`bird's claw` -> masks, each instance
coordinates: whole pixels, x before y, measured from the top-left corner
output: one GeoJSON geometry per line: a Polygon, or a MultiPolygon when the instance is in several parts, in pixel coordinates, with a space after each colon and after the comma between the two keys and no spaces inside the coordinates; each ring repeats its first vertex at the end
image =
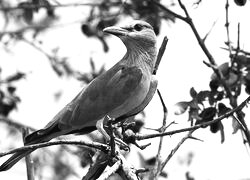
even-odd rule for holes
{"type": "Polygon", "coordinates": [[[118,144],[120,148],[121,149],[125,151],[130,151],[130,149],[129,145],[120,139],[116,138],[115,139],[116,144],[118,144]]]}

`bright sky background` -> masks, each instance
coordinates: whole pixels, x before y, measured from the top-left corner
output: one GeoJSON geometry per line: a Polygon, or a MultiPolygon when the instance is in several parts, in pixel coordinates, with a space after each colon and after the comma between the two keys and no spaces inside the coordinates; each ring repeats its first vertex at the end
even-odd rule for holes
{"type": "MultiPolygon", "coordinates": [[[[18,84],[17,94],[21,96],[22,100],[17,111],[12,113],[11,117],[36,128],[41,128],[48,123],[55,114],[81,90],[82,86],[79,82],[72,79],[59,79],[50,67],[49,61],[41,54],[24,43],[18,43],[12,50],[14,54],[6,54],[0,46],[1,61],[0,61],[4,76],[17,70],[25,72],[29,72],[25,80],[20,81],[18,84]],[[63,89],[63,95],[59,101],[55,102],[53,95],[63,89]]],[[[159,80],[159,87],[169,111],[168,122],[175,120],[178,124],[171,126],[171,129],[177,129],[188,126],[187,120],[187,115],[177,116],[173,116],[174,104],[179,101],[186,100],[190,100],[189,89],[193,86],[197,91],[209,89],[208,84],[212,71],[201,62],[207,60],[188,25],[178,19],[175,24],[171,24],[163,23],[161,34],[158,38],[159,47],[162,41],[163,36],[167,35],[169,39],[166,50],[159,68],[157,76],[159,80]]],[[[170,180],[178,179],[183,180],[185,179],[184,173],[189,169],[193,177],[197,180],[201,179],[206,180],[218,180],[222,179],[233,180],[243,180],[250,179],[250,154],[242,142],[241,133],[232,136],[231,119],[225,119],[224,122],[226,139],[223,145],[220,142],[220,134],[211,134],[208,129],[201,129],[195,132],[194,136],[204,140],[204,142],[190,140],[185,143],[170,161],[166,168],[170,180]],[[189,167],[184,160],[190,152],[194,152],[194,159],[189,167]]],[[[125,52],[125,48],[119,39],[113,36],[108,39],[110,48],[109,53],[105,54],[102,50],[102,46],[100,42],[94,39],[89,39],[82,35],[80,28],[80,24],[77,23],[72,25],[53,29],[38,37],[44,41],[43,48],[48,49],[61,45],[60,54],[70,57],[70,62],[74,68],[84,71],[89,71],[89,58],[91,55],[99,68],[104,62],[107,68],[111,67],[114,63],[121,59],[125,52]]],[[[228,61],[228,53],[219,47],[225,47],[224,42],[226,41],[225,16],[225,1],[211,0],[203,0],[199,7],[195,9],[192,5],[193,1],[186,1],[187,7],[201,36],[204,36],[212,26],[216,20],[216,23],[206,42],[208,47],[218,64],[228,61]]],[[[230,2],[230,27],[231,39],[236,47],[237,33],[237,23],[241,21],[241,45],[246,51],[250,51],[250,38],[249,34],[250,30],[249,21],[250,13],[249,9],[250,5],[248,1],[245,7],[237,7],[232,0],[230,2]]],[[[162,121],[162,108],[158,97],[156,95],[146,110],[147,119],[145,127],[159,128],[162,121]]],[[[82,8],[61,8],[58,12],[62,17],[62,22],[74,22],[82,19],[85,15],[82,8]]],[[[25,171],[25,167],[23,163],[19,163],[9,171],[0,174],[0,179],[13,178],[18,175],[19,180],[26,180],[25,171]]],[[[165,158],[185,134],[181,134],[165,138],[162,157],[165,158]]],[[[141,153],[148,158],[154,156],[157,150],[158,140],[150,140],[153,144],[141,153]]],[[[3,131],[0,131],[0,148],[4,145],[8,139],[3,131]]],[[[177,7],[172,10],[181,14],[183,12],[177,7]]],[[[133,152],[132,158],[138,152],[133,152]]],[[[132,146],[132,150],[139,150],[132,146]]],[[[138,142],[143,144],[149,141],[138,142]]],[[[248,120],[249,114],[245,120],[248,120]]],[[[19,139],[21,147],[22,142],[19,139]]]]}

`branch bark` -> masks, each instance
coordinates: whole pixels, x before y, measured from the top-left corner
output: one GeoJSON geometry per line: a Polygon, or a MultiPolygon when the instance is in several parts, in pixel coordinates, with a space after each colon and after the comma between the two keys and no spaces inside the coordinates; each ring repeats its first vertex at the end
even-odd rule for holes
{"type": "Polygon", "coordinates": [[[231,116],[235,113],[242,110],[248,104],[250,100],[250,96],[238,106],[235,108],[222,115],[217,118],[216,118],[211,121],[204,123],[196,125],[191,127],[175,130],[162,133],[153,134],[143,135],[136,135],[136,139],[139,140],[149,139],[152,138],[164,136],[171,135],[188,131],[191,131],[196,130],[203,127],[206,127],[212,124],[222,120],[231,116]]]}
{"type": "Polygon", "coordinates": [[[29,150],[35,150],[39,148],[51,146],[55,145],[59,145],[63,144],[68,145],[75,145],[86,146],[92,148],[94,148],[100,150],[104,152],[107,152],[109,150],[109,146],[107,146],[107,145],[95,142],[91,142],[77,141],[71,141],[59,140],[61,141],[48,142],[36,144],[30,145],[25,146],[18,148],[5,152],[0,153],[0,157],[6,156],[6,155],[29,150]]]}
{"type": "MultiPolygon", "coordinates": [[[[181,0],[178,0],[179,5],[184,12],[185,13],[185,17],[177,14],[174,12],[168,9],[164,6],[158,2],[154,0],[151,0],[151,3],[152,2],[162,9],[164,11],[171,14],[175,17],[187,23],[191,28],[201,48],[207,57],[210,63],[213,70],[217,76],[225,91],[232,107],[232,108],[236,108],[237,106],[237,102],[236,97],[233,96],[229,87],[226,83],[225,77],[223,75],[220,70],[219,70],[214,58],[206,46],[203,40],[200,36],[187,10],[185,6],[182,2],[181,0]]],[[[246,123],[242,115],[242,112],[236,112],[239,119],[242,125],[243,125],[242,130],[244,134],[249,146],[250,146],[250,133],[246,123]]]]}

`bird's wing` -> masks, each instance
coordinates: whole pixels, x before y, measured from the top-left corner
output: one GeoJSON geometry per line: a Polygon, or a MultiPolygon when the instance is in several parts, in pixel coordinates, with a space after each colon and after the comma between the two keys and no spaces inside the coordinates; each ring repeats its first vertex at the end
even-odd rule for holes
{"type": "Polygon", "coordinates": [[[149,103],[152,99],[156,91],[158,83],[157,79],[152,74],[152,78],[150,84],[149,90],[146,96],[141,104],[127,113],[122,116],[120,116],[120,117],[116,119],[116,121],[120,121],[131,116],[133,116],[141,112],[149,103]]]}
{"type": "MultiPolygon", "coordinates": [[[[136,94],[138,88],[144,88],[142,84],[143,70],[135,66],[131,67],[123,66],[119,66],[106,72],[107,73],[93,81],[83,93],[79,96],[77,105],[74,109],[70,121],[65,121],[73,127],[82,127],[90,125],[91,126],[95,125],[97,120],[101,119],[106,115],[111,113],[118,114],[120,112],[113,112],[116,108],[121,106],[128,101],[131,100],[131,96],[135,98],[140,95],[136,94]]],[[[123,109],[124,113],[131,110],[131,107],[123,107],[126,109],[123,109]]],[[[62,123],[65,123],[63,120],[62,123]]]]}
{"type": "MultiPolygon", "coordinates": [[[[70,133],[80,129],[84,129],[84,132],[88,133],[91,128],[95,127],[97,121],[105,116],[114,110],[119,107],[128,100],[137,99],[132,96],[137,96],[136,89],[143,87],[141,83],[143,75],[143,70],[135,66],[129,67],[123,65],[119,65],[113,67],[105,73],[94,80],[84,89],[66,106],[62,109],[44,129],[37,131],[30,135],[26,137],[26,144],[30,144],[43,141],[47,141],[53,138],[61,135],[70,133]]],[[[130,107],[123,108],[124,112],[132,111],[130,107]]]]}

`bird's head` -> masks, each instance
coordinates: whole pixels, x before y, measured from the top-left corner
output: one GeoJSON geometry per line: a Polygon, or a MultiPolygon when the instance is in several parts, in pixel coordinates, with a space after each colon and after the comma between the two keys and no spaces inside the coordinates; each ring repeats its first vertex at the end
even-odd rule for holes
{"type": "Polygon", "coordinates": [[[129,51],[132,48],[139,47],[145,49],[146,51],[149,49],[155,48],[156,44],[156,36],[152,27],[150,24],[144,21],[139,20],[135,20],[130,23],[126,25],[121,27],[115,26],[108,27],[103,30],[104,32],[112,34],[120,38],[123,42],[129,51]]]}

